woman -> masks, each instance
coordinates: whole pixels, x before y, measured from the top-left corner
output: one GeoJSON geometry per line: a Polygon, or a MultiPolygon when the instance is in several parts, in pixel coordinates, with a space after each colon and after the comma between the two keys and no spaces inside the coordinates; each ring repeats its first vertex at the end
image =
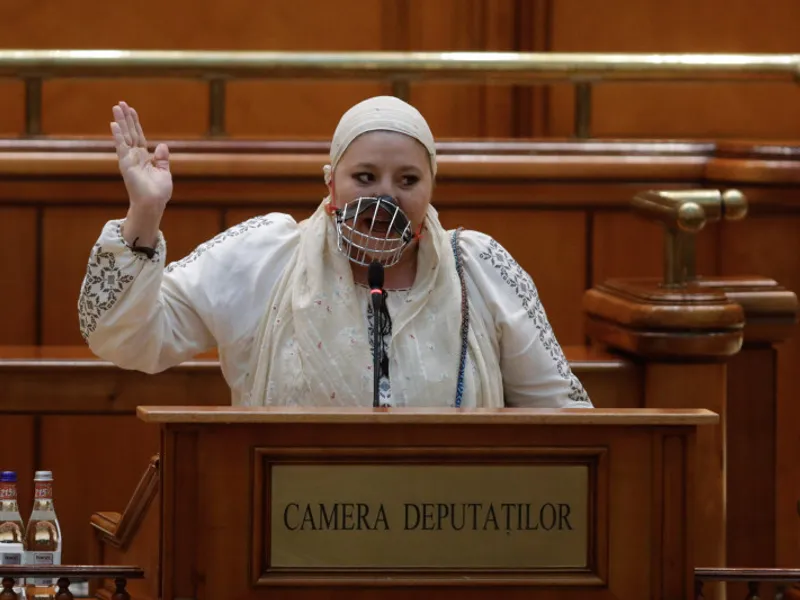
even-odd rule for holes
{"type": "Polygon", "coordinates": [[[424,118],[412,106],[393,97],[374,97],[358,104],[344,114],[333,137],[325,178],[329,193],[312,216],[299,224],[287,215],[272,213],[239,224],[198,247],[192,254],[165,267],[166,243],[158,227],[172,190],[168,148],[160,143],[151,158],[136,112],[124,103],[114,107],[111,128],[130,204],[126,219],[109,221],[92,251],[79,302],[81,332],[93,351],[123,368],[157,373],[216,346],[234,405],[369,405],[373,402],[372,310],[367,282],[370,263],[384,264],[385,311],[381,311],[380,403],[385,406],[527,407],[592,407],[589,397],[571,370],[555,338],[530,277],[494,239],[474,231],[445,232],[431,203],[436,171],[435,141],[424,118]]]}

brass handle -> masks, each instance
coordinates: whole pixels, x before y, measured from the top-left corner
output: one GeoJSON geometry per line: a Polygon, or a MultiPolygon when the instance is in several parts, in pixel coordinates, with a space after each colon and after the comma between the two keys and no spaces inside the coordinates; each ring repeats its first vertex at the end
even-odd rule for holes
{"type": "Polygon", "coordinates": [[[698,189],[694,190],[645,191],[635,195],[631,203],[634,213],[645,218],[661,222],[665,228],[664,265],[664,285],[668,287],[681,287],[696,280],[696,261],[695,236],[709,222],[724,220],[741,220],[747,215],[747,202],[745,197],[739,190],[726,190],[726,191],[698,189]]]}

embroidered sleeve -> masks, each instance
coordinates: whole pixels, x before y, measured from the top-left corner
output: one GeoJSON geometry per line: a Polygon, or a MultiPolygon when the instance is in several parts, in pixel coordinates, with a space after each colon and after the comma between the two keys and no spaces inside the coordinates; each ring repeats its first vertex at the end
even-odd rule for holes
{"type": "MultiPolygon", "coordinates": [[[[233,332],[252,329],[253,310],[243,309],[252,296],[238,286],[242,281],[242,269],[253,267],[261,255],[257,240],[243,240],[244,234],[264,228],[272,222],[268,217],[258,217],[235,226],[199,246],[188,256],[165,267],[166,243],[160,233],[155,255],[151,259],[128,248],[121,234],[122,221],[109,221],[91,252],[78,303],[79,322],[82,335],[95,354],[124,368],[152,373],[162,371],[228,341],[233,332]]],[[[252,287],[256,274],[250,270],[246,279],[252,287]]]]}
{"type": "Polygon", "coordinates": [[[179,260],[169,264],[166,268],[166,272],[171,272],[176,269],[183,268],[195,262],[209,250],[221,244],[238,237],[250,231],[269,225],[273,224],[273,217],[270,215],[261,215],[253,218],[233,226],[210,240],[201,244],[191,253],[185,257],[179,260]]]}
{"type": "Polygon", "coordinates": [[[471,267],[470,272],[493,315],[499,340],[506,404],[512,406],[551,407],[592,407],[591,402],[582,384],[572,371],[550,324],[533,280],[504,247],[491,237],[473,232],[464,232],[465,254],[471,267]]]}
{"type": "Polygon", "coordinates": [[[97,328],[98,322],[105,313],[113,308],[133,282],[145,264],[160,265],[166,252],[166,245],[163,237],[160,233],[155,252],[152,259],[141,253],[133,252],[127,248],[121,232],[122,220],[115,220],[107,223],[99,239],[91,251],[78,302],[79,321],[81,336],[87,341],[97,328]]]}

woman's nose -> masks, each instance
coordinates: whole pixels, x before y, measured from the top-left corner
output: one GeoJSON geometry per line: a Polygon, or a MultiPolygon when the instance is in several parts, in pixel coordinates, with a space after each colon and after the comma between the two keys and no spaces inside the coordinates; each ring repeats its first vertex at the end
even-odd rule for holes
{"type": "Polygon", "coordinates": [[[381,196],[389,196],[396,200],[399,200],[398,195],[398,189],[390,179],[382,179],[377,182],[373,192],[376,197],[381,196]]]}

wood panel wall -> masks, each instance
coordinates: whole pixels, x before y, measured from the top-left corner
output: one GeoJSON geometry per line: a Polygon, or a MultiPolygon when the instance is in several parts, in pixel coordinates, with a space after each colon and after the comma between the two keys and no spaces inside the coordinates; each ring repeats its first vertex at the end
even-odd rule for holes
{"type": "MultiPolygon", "coordinates": [[[[174,1],[160,7],[157,15],[98,0],[80,0],[70,3],[22,3],[17,0],[0,4],[0,48],[90,49],[387,51],[391,50],[464,51],[645,52],[705,52],[800,53],[800,5],[794,0],[774,0],[761,6],[745,0],[678,0],[668,3],[651,0],[610,0],[597,7],[575,0],[351,0],[345,4],[320,0],[284,0],[174,1]]],[[[800,138],[800,87],[790,84],[601,84],[593,92],[593,130],[596,137],[676,138],[742,137],[786,139],[800,138]]],[[[208,96],[206,85],[197,81],[146,81],[126,79],[122,72],[116,80],[58,80],[45,83],[43,128],[46,135],[107,135],[111,106],[122,98],[137,107],[154,137],[202,136],[207,130],[208,96]]],[[[438,138],[571,136],[573,129],[573,87],[567,84],[536,88],[425,83],[411,86],[411,99],[428,118],[438,138]]],[[[228,86],[227,125],[231,137],[329,139],[341,112],[364,97],[391,91],[385,82],[328,81],[234,82],[228,86]]],[[[0,79],[0,135],[21,133],[24,127],[22,83],[0,79]]]]}
{"type": "MultiPolygon", "coordinates": [[[[660,52],[800,53],[800,38],[794,33],[800,23],[800,3],[784,0],[757,5],[745,0],[680,0],[669,2],[626,0],[611,0],[602,4],[602,10],[590,10],[582,0],[550,0],[552,14],[549,50],[563,52],[660,52]]],[[[593,97],[593,134],[600,137],[707,138],[739,137],[746,138],[796,139],[800,134],[800,90],[797,85],[736,83],[732,84],[608,84],[595,86],[593,97]]],[[[568,135],[572,126],[572,98],[566,86],[557,86],[551,93],[547,135],[568,135]]]]}
{"type": "MultiPolygon", "coordinates": [[[[566,345],[583,344],[582,291],[611,277],[660,276],[663,234],[657,226],[631,216],[627,204],[634,193],[648,188],[740,187],[751,201],[751,214],[742,222],[711,225],[699,235],[698,268],[703,275],[761,275],[773,277],[790,289],[800,290],[800,150],[793,146],[765,147],[742,144],[520,143],[504,145],[485,143],[443,145],[435,203],[445,225],[478,229],[496,237],[534,277],[559,340],[566,345]]],[[[41,345],[69,347],[79,343],[77,297],[90,249],[105,220],[124,216],[127,198],[108,142],[75,141],[58,144],[46,141],[0,142],[0,227],[0,282],[4,290],[0,345],[41,345]]],[[[272,211],[289,212],[299,219],[311,212],[325,192],[319,175],[326,156],[319,144],[294,143],[290,154],[282,143],[181,143],[173,144],[176,191],[163,223],[171,260],[178,259],[221,230],[254,215],[272,211]]],[[[73,498],[64,512],[74,534],[90,509],[75,500],[74,480],[122,468],[115,478],[133,482],[157,441],[150,433],[116,413],[100,417],[52,414],[40,417],[2,415],[19,447],[29,448],[19,469],[29,471],[38,466],[57,470],[73,498]],[[88,440],[66,454],[62,447],[77,440],[88,440]],[[70,459],[79,447],[88,451],[70,459]]],[[[795,503],[800,445],[794,425],[800,418],[794,369],[800,358],[800,335],[796,335],[778,351],[778,400],[775,405],[776,479],[785,484],[765,501],[775,501],[776,562],[784,567],[798,564],[795,503]]],[[[92,508],[118,509],[129,491],[109,485],[94,494],[92,508]]],[[[85,395],[77,385],[51,383],[60,394],[85,395]]],[[[111,402],[130,386],[118,384],[104,395],[111,402]]],[[[77,561],[84,551],[74,545],[71,556],[77,561]]],[[[136,396],[151,399],[154,388],[136,396]]],[[[747,423],[740,421],[738,434],[746,433],[747,423]]],[[[738,448],[739,461],[749,457],[738,448]]]]}
{"type": "MultiPolygon", "coordinates": [[[[498,238],[534,277],[559,340],[564,344],[583,344],[581,293],[609,277],[658,276],[661,271],[661,231],[629,215],[627,203],[635,192],[649,187],[740,186],[755,205],[746,222],[708,227],[699,237],[699,271],[710,275],[755,274],[771,277],[800,292],[800,178],[796,150],[758,151],[699,143],[673,146],[665,143],[624,149],[622,145],[531,146],[499,151],[480,145],[470,161],[460,155],[444,161],[436,199],[445,225],[480,229],[498,238]]],[[[0,2],[0,48],[73,48],[279,50],[495,50],[582,52],[800,52],[800,5],[794,0],[777,0],[757,6],[744,0],[611,1],[595,6],[576,0],[355,0],[345,4],[318,0],[172,2],[160,6],[157,14],[97,0],[42,4],[0,2]]],[[[123,216],[127,199],[106,141],[71,153],[35,153],[36,148],[0,148],[0,287],[4,290],[0,324],[0,345],[79,345],[76,299],[90,249],[105,220],[123,216]]],[[[720,139],[736,138],[800,139],[800,86],[769,84],[603,84],[593,89],[593,135],[606,138],[720,139]]],[[[176,153],[176,195],[163,223],[173,261],[216,233],[253,215],[278,210],[300,217],[310,212],[324,193],[319,170],[325,156],[300,160],[278,175],[257,149],[237,158],[225,152],[201,162],[184,147],[176,153]]],[[[45,84],[43,130],[53,137],[107,136],[111,105],[123,98],[138,108],[151,140],[201,138],[207,129],[207,86],[196,81],[141,81],[118,79],[50,81],[45,84]]],[[[411,101],[424,112],[438,138],[569,138],[573,128],[573,91],[570,85],[535,87],[424,84],[411,87],[411,101]]],[[[53,468],[57,473],[56,491],[96,472],[124,467],[120,479],[134,483],[156,442],[151,433],[121,421],[123,416],[50,415],[42,418],[2,415],[3,429],[23,445],[34,439],[46,442],[26,452],[19,469],[53,468]],[[61,450],[73,440],[94,440],[107,454],[72,461],[61,450]]],[[[365,96],[391,92],[385,82],[236,82],[228,85],[227,130],[233,139],[329,139],[341,112],[365,96]]],[[[776,564],[790,568],[800,564],[795,500],[800,497],[798,384],[793,373],[800,361],[800,336],[796,335],[779,349],[776,424],[776,469],[787,486],[775,492],[776,564]]],[[[0,79],[0,136],[18,136],[24,128],[22,83],[0,79]]],[[[130,490],[95,485],[92,508],[120,509],[130,490]]],[[[75,532],[85,519],[86,507],[75,501],[63,513],[75,532]]],[[[23,504],[30,501],[30,489],[22,488],[23,504]]],[[[85,556],[81,548],[65,558],[85,556]]]]}
{"type": "MultiPolygon", "coordinates": [[[[521,144],[504,151],[487,144],[467,155],[459,145],[446,150],[441,156],[435,203],[444,226],[477,229],[497,238],[535,279],[559,339],[566,344],[583,344],[581,296],[594,282],[613,275],[660,274],[660,229],[649,223],[632,219],[626,208],[632,195],[644,188],[682,187],[702,182],[706,145],[645,144],[623,154],[624,145],[580,145],[547,152],[547,146],[521,144]],[[568,156],[584,147],[583,157],[568,156]]],[[[114,156],[106,144],[76,143],[73,148],[84,151],[14,152],[12,148],[36,149],[37,145],[8,143],[8,152],[0,152],[0,210],[8,211],[7,234],[0,237],[3,260],[0,275],[5,289],[13,289],[0,316],[0,345],[82,345],[78,327],[77,300],[89,253],[105,222],[126,215],[127,199],[114,156]]],[[[191,151],[191,143],[173,152],[172,169],[176,179],[175,191],[162,224],[168,247],[167,261],[177,260],[220,231],[254,215],[269,212],[289,212],[299,219],[310,214],[326,194],[321,175],[325,154],[276,154],[269,144],[241,146],[229,142],[227,152],[206,155],[191,151]]],[[[712,226],[699,237],[701,272],[716,273],[717,229],[712,226]]]]}
{"type": "MultiPolygon", "coordinates": [[[[797,161],[775,161],[777,155],[795,150],[789,145],[752,160],[743,148],[738,159],[725,157],[728,150],[708,144],[520,143],[512,144],[451,144],[441,147],[440,172],[434,203],[445,226],[478,229],[498,239],[534,278],[559,340],[570,345],[584,343],[581,296],[590,287],[611,277],[661,276],[664,236],[659,226],[633,216],[627,206],[638,190],[695,187],[741,187],[751,199],[751,214],[744,222],[711,224],[698,235],[698,271],[705,275],[754,274],[773,277],[791,289],[800,290],[795,253],[783,249],[798,247],[800,220],[797,213],[797,161]]],[[[81,345],[76,303],[90,250],[106,220],[124,217],[128,201],[109,143],[79,142],[57,146],[47,142],[8,142],[0,150],[0,250],[0,282],[7,291],[0,320],[0,345],[81,345]]],[[[326,157],[317,144],[295,144],[294,154],[279,153],[280,144],[223,142],[209,155],[207,145],[184,142],[172,146],[176,188],[162,224],[168,244],[168,261],[177,260],[220,231],[259,213],[287,212],[300,219],[312,212],[325,194],[320,171],[326,157]]]]}

